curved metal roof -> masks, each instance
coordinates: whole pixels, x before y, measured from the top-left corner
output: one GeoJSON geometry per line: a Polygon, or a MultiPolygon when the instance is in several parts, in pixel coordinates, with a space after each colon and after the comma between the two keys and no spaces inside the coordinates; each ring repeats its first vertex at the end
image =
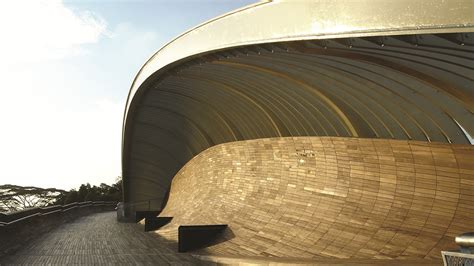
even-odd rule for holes
{"type": "Polygon", "coordinates": [[[268,137],[291,136],[334,136],[405,139],[457,143],[470,143],[466,134],[474,135],[474,53],[474,9],[471,1],[422,1],[418,2],[400,1],[385,2],[379,1],[323,1],[315,3],[272,2],[255,4],[207,22],[185,33],[166,45],[147,61],[135,78],[128,98],[124,119],[122,161],[126,202],[157,199],[154,208],[160,208],[174,174],[191,158],[207,148],[223,142],[268,137]]]}

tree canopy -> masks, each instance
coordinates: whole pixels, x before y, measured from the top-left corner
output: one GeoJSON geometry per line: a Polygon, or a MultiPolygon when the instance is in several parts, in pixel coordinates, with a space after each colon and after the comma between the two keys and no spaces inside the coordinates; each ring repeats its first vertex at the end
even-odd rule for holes
{"type": "Polygon", "coordinates": [[[54,188],[40,188],[31,186],[27,187],[12,185],[0,185],[0,212],[9,212],[21,210],[28,208],[67,204],[75,202],[92,201],[122,201],[122,178],[117,176],[116,183],[109,185],[102,183],[98,186],[91,186],[89,183],[81,185],[78,190],[74,189],[67,191],[54,188]]]}
{"type": "Polygon", "coordinates": [[[0,212],[9,212],[29,208],[45,206],[51,205],[56,202],[58,196],[59,196],[66,192],[66,191],[54,188],[42,188],[30,186],[26,187],[6,184],[7,185],[0,185],[0,212]]]}
{"type": "Polygon", "coordinates": [[[102,183],[98,186],[91,186],[89,183],[81,185],[78,190],[73,189],[58,196],[55,204],[66,204],[74,202],[93,201],[121,201],[122,197],[122,181],[120,176],[115,184],[109,185],[102,183]]]}

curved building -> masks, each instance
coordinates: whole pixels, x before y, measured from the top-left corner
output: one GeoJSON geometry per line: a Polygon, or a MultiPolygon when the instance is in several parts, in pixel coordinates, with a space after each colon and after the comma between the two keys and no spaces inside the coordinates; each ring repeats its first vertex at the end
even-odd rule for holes
{"type": "Polygon", "coordinates": [[[162,215],[173,216],[172,222],[157,232],[164,237],[176,240],[178,225],[215,223],[228,224],[231,233],[227,240],[207,249],[209,254],[224,255],[311,258],[439,258],[441,249],[452,248],[454,235],[474,229],[474,149],[472,145],[474,133],[474,6],[471,1],[375,1],[261,2],[224,15],[191,29],[164,46],[144,64],[132,84],[124,116],[122,154],[124,201],[133,210],[160,210],[162,215]]]}

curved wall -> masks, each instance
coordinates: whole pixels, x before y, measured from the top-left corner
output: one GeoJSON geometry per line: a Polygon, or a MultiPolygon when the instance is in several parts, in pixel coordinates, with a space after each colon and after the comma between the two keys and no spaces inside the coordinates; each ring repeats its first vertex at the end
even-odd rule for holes
{"type": "Polygon", "coordinates": [[[135,78],[130,91],[124,116],[122,156],[122,170],[124,189],[124,201],[133,205],[135,209],[162,209],[173,177],[189,160],[205,149],[221,143],[260,138],[295,136],[328,136],[397,139],[466,144],[470,141],[468,135],[474,135],[474,96],[473,75],[474,19],[472,1],[363,1],[279,1],[258,3],[211,20],[181,35],[162,48],[147,61],[135,78]]]}
{"type": "Polygon", "coordinates": [[[473,229],[474,223],[474,146],[409,141],[332,137],[294,137],[262,139],[235,142],[218,145],[205,150],[186,164],[173,179],[168,205],[159,216],[173,216],[172,222],[155,233],[172,240],[177,240],[177,226],[189,224],[228,224],[231,231],[226,241],[201,251],[208,254],[221,255],[266,256],[309,258],[348,258],[411,259],[416,258],[439,259],[440,251],[455,248],[453,236],[473,229]]]}
{"type": "MultiPolygon", "coordinates": [[[[126,201],[132,202],[153,199],[153,208],[160,209],[172,178],[185,163],[205,149],[221,143],[243,140],[271,137],[300,136],[331,136],[417,140],[431,142],[470,143],[465,132],[474,134],[474,89],[472,76],[474,60],[471,46],[455,43],[446,35],[387,36],[382,39],[358,38],[318,41],[304,41],[237,48],[203,56],[163,75],[149,86],[134,103],[133,122],[127,125],[129,134],[125,141],[128,148],[124,152],[124,170],[126,201]]],[[[463,34],[470,38],[474,41],[474,34],[463,34]]]]}

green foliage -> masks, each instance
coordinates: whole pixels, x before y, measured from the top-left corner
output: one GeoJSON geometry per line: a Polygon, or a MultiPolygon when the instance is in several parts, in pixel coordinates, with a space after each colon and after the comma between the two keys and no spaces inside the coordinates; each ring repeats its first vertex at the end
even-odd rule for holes
{"type": "Polygon", "coordinates": [[[65,193],[65,195],[63,195],[57,199],[56,204],[58,205],[62,204],[66,204],[70,203],[77,202],[79,198],[78,192],[75,190],[73,189],[68,192],[65,193]]]}
{"type": "Polygon", "coordinates": [[[79,190],[72,189],[68,192],[66,192],[59,196],[54,204],[67,204],[75,202],[92,201],[122,201],[122,180],[119,176],[116,183],[109,186],[108,184],[102,183],[98,186],[91,186],[89,183],[80,185],[79,190]]]}

